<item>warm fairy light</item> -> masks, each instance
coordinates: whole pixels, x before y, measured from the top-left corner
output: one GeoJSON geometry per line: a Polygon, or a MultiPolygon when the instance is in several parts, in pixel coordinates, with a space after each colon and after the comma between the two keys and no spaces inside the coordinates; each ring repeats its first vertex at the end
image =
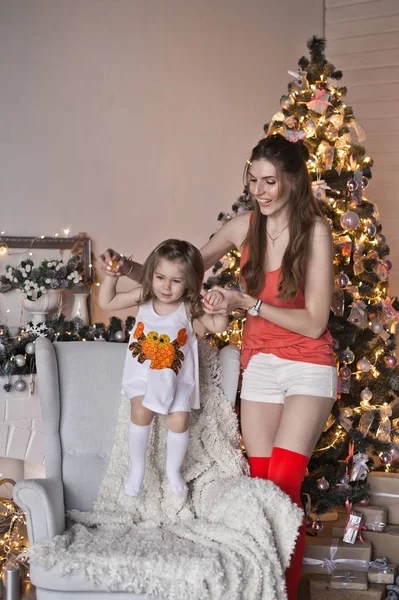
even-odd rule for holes
{"type": "Polygon", "coordinates": [[[68,228],[64,229],[64,233],[66,237],[68,237],[70,232],[70,230],[71,229],[68,228]]]}
{"type": "Polygon", "coordinates": [[[57,232],[56,234],[55,232],[54,237],[57,238],[59,234],[57,232]]]}
{"type": "Polygon", "coordinates": [[[44,239],[45,237],[46,236],[42,235],[41,234],[40,239],[44,239]]]}
{"type": "Polygon", "coordinates": [[[97,282],[96,285],[98,287],[101,285],[100,282],[97,282]]]}

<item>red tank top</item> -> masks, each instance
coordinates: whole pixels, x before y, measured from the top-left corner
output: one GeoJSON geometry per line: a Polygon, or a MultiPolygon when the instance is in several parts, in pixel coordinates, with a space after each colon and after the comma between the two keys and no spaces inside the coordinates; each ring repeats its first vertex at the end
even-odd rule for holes
{"type": "MultiPolygon", "coordinates": [[[[243,368],[247,367],[250,357],[257,353],[271,353],[278,357],[285,359],[335,367],[336,363],[332,346],[332,337],[327,329],[319,338],[315,339],[296,333],[275,324],[261,317],[254,317],[247,314],[243,335],[241,359],[243,368]]],[[[258,297],[265,303],[279,307],[301,309],[305,307],[304,286],[303,282],[294,301],[277,299],[279,280],[281,272],[281,268],[265,274],[265,284],[258,297]]],[[[241,270],[248,258],[248,249],[246,245],[242,252],[240,264],[241,270]]]]}

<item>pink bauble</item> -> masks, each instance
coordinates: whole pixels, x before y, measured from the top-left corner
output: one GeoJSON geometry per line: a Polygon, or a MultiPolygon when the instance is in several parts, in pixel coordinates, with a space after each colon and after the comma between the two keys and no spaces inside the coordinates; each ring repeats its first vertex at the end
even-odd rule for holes
{"type": "Polygon", "coordinates": [[[342,215],[340,220],[341,226],[345,229],[355,229],[359,224],[359,216],[353,211],[348,211],[342,215]]]}
{"type": "Polygon", "coordinates": [[[323,528],[323,524],[319,518],[318,518],[314,520],[312,527],[315,531],[321,531],[323,528]]]}
{"type": "Polygon", "coordinates": [[[388,271],[391,271],[393,265],[389,259],[385,259],[382,263],[388,271]]]}
{"type": "Polygon", "coordinates": [[[305,519],[305,527],[307,528],[311,528],[313,524],[313,520],[310,516],[306,516],[305,519]]]}
{"type": "Polygon", "coordinates": [[[358,502],[359,505],[363,507],[367,507],[369,505],[370,501],[370,500],[369,496],[365,496],[363,499],[358,502]]]}
{"type": "Polygon", "coordinates": [[[386,366],[389,368],[394,368],[397,364],[397,360],[395,356],[394,355],[390,355],[385,358],[385,360],[386,366]]]}
{"type": "Polygon", "coordinates": [[[342,367],[339,372],[341,379],[346,380],[350,379],[352,373],[350,368],[348,367],[342,367]]]}
{"type": "Polygon", "coordinates": [[[392,454],[389,452],[385,452],[381,454],[379,458],[380,458],[381,463],[384,465],[390,464],[392,461],[392,454]]]}

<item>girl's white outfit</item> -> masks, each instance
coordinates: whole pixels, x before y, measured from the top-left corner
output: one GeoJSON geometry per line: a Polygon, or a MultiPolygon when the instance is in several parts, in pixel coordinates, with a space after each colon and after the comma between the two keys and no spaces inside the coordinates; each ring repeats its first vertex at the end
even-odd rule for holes
{"type": "Polygon", "coordinates": [[[199,395],[198,346],[197,340],[183,301],[174,313],[162,316],[157,314],[153,307],[153,302],[149,301],[140,306],[135,325],[129,340],[129,345],[125,361],[122,383],[122,391],[129,397],[144,396],[143,405],[154,412],[162,414],[180,411],[189,412],[200,407],[199,395]]]}

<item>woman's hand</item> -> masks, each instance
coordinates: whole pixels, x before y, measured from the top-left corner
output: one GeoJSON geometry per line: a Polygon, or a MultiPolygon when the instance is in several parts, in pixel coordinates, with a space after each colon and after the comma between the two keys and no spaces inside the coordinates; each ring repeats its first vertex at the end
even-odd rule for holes
{"type": "Polygon", "coordinates": [[[227,315],[239,308],[243,308],[246,306],[245,301],[245,294],[238,290],[234,289],[228,289],[218,286],[214,286],[206,295],[202,300],[204,311],[209,314],[218,314],[227,315]],[[211,301],[217,296],[212,296],[217,292],[218,296],[222,295],[222,299],[211,301]]]}
{"type": "Polygon", "coordinates": [[[101,261],[100,266],[101,270],[107,275],[111,277],[119,277],[126,274],[129,269],[129,262],[125,257],[109,247],[104,253],[100,255],[99,260],[101,261]]]}

